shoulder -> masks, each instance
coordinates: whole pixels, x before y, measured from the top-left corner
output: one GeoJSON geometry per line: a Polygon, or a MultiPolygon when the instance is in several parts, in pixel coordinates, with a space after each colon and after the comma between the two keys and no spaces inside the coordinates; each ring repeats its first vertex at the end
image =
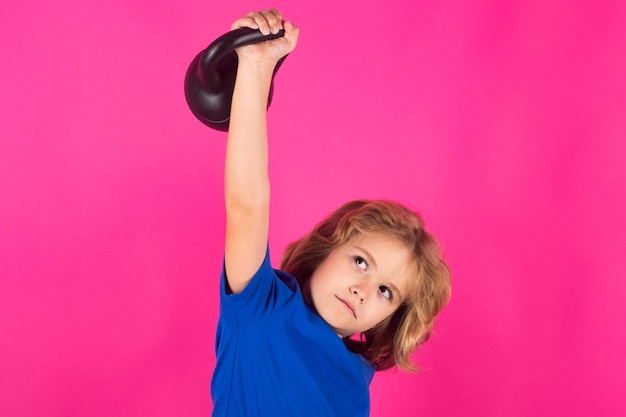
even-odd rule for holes
{"type": "Polygon", "coordinates": [[[237,318],[237,321],[253,321],[272,313],[288,304],[300,292],[296,279],[283,271],[272,268],[269,249],[268,249],[261,264],[244,289],[238,293],[233,293],[229,290],[225,267],[223,266],[220,281],[220,316],[226,320],[237,318]]]}

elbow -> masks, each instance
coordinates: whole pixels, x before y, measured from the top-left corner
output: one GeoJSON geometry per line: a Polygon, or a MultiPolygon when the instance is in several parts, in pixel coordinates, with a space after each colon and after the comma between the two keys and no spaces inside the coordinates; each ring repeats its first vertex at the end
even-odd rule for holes
{"type": "Polygon", "coordinates": [[[264,212],[269,209],[270,199],[270,187],[269,180],[264,181],[260,181],[252,186],[244,186],[231,181],[226,181],[224,194],[226,209],[227,213],[245,212],[246,213],[262,211],[264,212]]]}

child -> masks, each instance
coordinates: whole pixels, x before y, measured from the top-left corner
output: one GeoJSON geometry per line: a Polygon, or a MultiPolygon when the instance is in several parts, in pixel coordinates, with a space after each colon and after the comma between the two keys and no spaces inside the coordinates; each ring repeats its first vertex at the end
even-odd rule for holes
{"type": "Polygon", "coordinates": [[[395,365],[411,371],[410,353],[428,338],[434,318],[447,301],[450,293],[450,276],[436,241],[425,231],[420,217],[399,204],[386,201],[355,201],[344,205],[315,227],[312,232],[288,247],[282,261],[282,271],[271,269],[268,247],[269,197],[268,160],[266,118],[267,101],[272,74],[277,61],[295,48],[300,30],[274,9],[252,13],[236,21],[231,28],[250,27],[267,34],[285,28],[285,37],[237,49],[239,64],[233,96],[225,166],[226,231],[224,266],[220,287],[220,313],[216,341],[217,362],[211,386],[215,416],[369,416],[369,386],[375,370],[385,370],[395,365]]]}

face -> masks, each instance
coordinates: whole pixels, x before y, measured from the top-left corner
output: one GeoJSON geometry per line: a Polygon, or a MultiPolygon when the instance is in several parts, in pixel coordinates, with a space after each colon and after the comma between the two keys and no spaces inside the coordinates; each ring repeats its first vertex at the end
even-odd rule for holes
{"type": "Polygon", "coordinates": [[[363,235],[361,233],[342,246],[335,248],[313,273],[307,287],[309,300],[315,310],[333,329],[341,337],[353,335],[370,329],[391,315],[403,302],[407,294],[407,285],[411,261],[410,251],[405,245],[383,234],[363,235]]]}

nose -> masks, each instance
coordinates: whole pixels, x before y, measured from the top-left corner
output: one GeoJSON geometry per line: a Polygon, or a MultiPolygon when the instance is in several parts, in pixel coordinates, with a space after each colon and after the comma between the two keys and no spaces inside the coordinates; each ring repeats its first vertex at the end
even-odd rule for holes
{"type": "Polygon", "coordinates": [[[352,295],[356,297],[356,298],[361,304],[366,302],[367,296],[367,292],[363,286],[353,286],[351,289],[352,295]]]}

